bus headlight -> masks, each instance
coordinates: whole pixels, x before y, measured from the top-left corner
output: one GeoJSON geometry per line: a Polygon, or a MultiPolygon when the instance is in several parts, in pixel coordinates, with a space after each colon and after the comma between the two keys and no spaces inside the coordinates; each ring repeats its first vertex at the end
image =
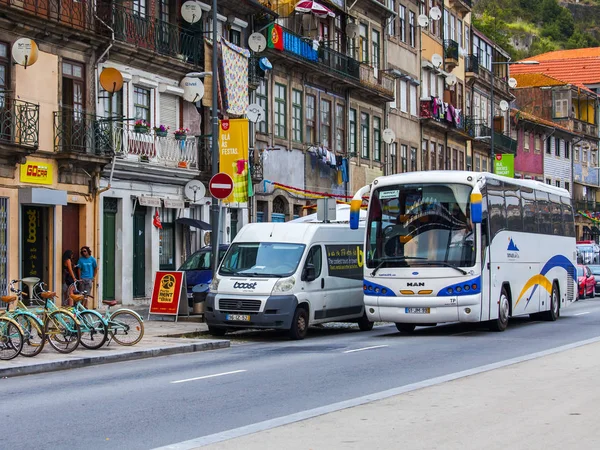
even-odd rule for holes
{"type": "Polygon", "coordinates": [[[210,284],[209,288],[210,292],[216,292],[218,288],[220,282],[220,278],[216,276],[214,276],[210,284]]]}
{"type": "Polygon", "coordinates": [[[280,293],[289,291],[290,290],[294,287],[295,283],[295,278],[293,277],[288,277],[290,278],[279,279],[275,284],[272,291],[272,294],[280,293]]]}

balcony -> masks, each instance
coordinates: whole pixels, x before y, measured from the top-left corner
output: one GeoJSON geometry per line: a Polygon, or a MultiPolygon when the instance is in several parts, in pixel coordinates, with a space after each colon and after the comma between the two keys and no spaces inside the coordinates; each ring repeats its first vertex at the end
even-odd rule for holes
{"type": "Polygon", "coordinates": [[[394,100],[394,78],[382,71],[378,71],[377,76],[375,76],[375,69],[363,63],[360,63],[360,82],[365,85],[367,85],[378,91],[383,95],[389,97],[389,101],[394,100]]]}
{"type": "Polygon", "coordinates": [[[176,25],[151,17],[144,16],[130,9],[113,4],[109,12],[104,11],[105,20],[113,26],[116,41],[132,45],[127,48],[129,58],[135,56],[135,52],[140,50],[153,52],[163,56],[172,58],[186,65],[192,65],[200,67],[204,65],[204,43],[202,33],[186,30],[176,25]]]}
{"type": "MultiPolygon", "coordinates": [[[[497,94],[503,94],[508,97],[512,97],[512,93],[510,92],[510,88],[508,84],[508,79],[497,75],[494,78],[494,88],[497,94]]],[[[482,66],[480,66],[479,75],[480,82],[484,82],[491,87],[492,78],[490,71],[482,66]]]]}
{"type": "Polygon", "coordinates": [[[462,17],[462,18],[472,10],[472,0],[449,0],[449,4],[450,8],[451,9],[459,13],[462,17]]]}
{"type": "Polygon", "coordinates": [[[436,103],[437,99],[429,100],[420,100],[420,116],[421,120],[425,120],[429,119],[434,121],[434,122],[447,129],[454,129],[464,133],[465,127],[465,123],[463,113],[455,109],[452,105],[446,110],[439,107],[436,103]]]}
{"type": "Polygon", "coordinates": [[[19,153],[28,154],[37,150],[39,138],[39,105],[17,99],[4,95],[0,95],[0,145],[5,146],[10,146],[19,153]]]}
{"type": "Polygon", "coordinates": [[[584,134],[591,137],[596,138],[598,137],[597,131],[597,125],[575,119],[573,119],[573,131],[580,134],[584,134]]]}
{"type": "Polygon", "coordinates": [[[451,72],[458,64],[459,60],[459,46],[457,42],[447,38],[444,42],[444,60],[447,72],[451,72]]]}
{"type": "MultiPolygon", "coordinates": [[[[9,14],[12,12],[27,14],[29,16],[34,16],[42,20],[46,26],[47,31],[48,26],[60,26],[72,28],[78,30],[91,31],[95,31],[96,21],[94,17],[94,3],[74,0],[0,0],[0,5],[5,5],[9,9],[3,8],[9,14]]],[[[25,23],[24,19],[21,23],[25,23]]]]}
{"type": "MultiPolygon", "coordinates": [[[[467,116],[465,119],[465,130],[469,136],[474,137],[478,141],[484,142],[489,146],[491,142],[491,128],[479,119],[476,119],[471,116],[467,116]]],[[[517,150],[517,140],[513,139],[505,134],[494,131],[493,138],[494,136],[494,153],[507,153],[516,154],[517,150]]]]}
{"type": "Polygon", "coordinates": [[[258,183],[263,181],[264,177],[263,154],[262,152],[257,152],[255,155],[255,150],[250,150],[250,171],[253,183],[258,183]]]}
{"type": "Polygon", "coordinates": [[[158,136],[153,133],[144,133],[136,132],[132,125],[115,123],[112,137],[114,144],[115,154],[120,158],[136,160],[153,165],[185,169],[198,169],[198,142],[196,136],[188,136],[183,140],[179,140],[175,139],[174,135],[158,136]]]}
{"type": "Polygon", "coordinates": [[[469,55],[465,57],[465,67],[466,77],[473,77],[478,76],[479,72],[479,60],[477,56],[475,55],[469,55]]]}
{"type": "Polygon", "coordinates": [[[575,201],[573,202],[575,211],[593,212],[596,213],[600,212],[600,202],[588,201],[575,201]]]}
{"type": "Polygon", "coordinates": [[[205,176],[207,180],[211,178],[212,174],[212,135],[202,135],[198,137],[198,155],[199,161],[198,168],[201,173],[205,176]]]}
{"type": "Polygon", "coordinates": [[[254,56],[250,56],[248,63],[248,84],[250,89],[257,89],[260,83],[265,77],[265,72],[261,69],[259,65],[259,61],[260,57],[254,56]]]}
{"type": "Polygon", "coordinates": [[[54,112],[54,146],[56,152],[64,154],[76,154],[75,159],[85,155],[92,156],[112,156],[114,148],[111,139],[111,121],[86,112],[82,110],[63,107],[61,110],[54,112]]]}

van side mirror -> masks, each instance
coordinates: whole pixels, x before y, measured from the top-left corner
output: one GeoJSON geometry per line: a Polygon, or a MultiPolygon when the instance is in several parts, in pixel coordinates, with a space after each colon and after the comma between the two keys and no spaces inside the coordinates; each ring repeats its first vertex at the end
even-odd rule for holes
{"type": "Polygon", "coordinates": [[[302,277],[303,281],[310,282],[315,280],[316,278],[316,270],[314,264],[312,264],[308,263],[305,267],[303,272],[303,276],[302,277]]]}

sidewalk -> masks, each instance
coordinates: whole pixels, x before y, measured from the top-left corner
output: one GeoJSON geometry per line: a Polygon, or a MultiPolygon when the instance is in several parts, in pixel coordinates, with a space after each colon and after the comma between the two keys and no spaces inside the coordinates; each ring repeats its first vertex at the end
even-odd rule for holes
{"type": "Polygon", "coordinates": [[[144,335],[141,341],[134,346],[128,347],[112,342],[97,350],[89,350],[80,345],[76,350],[68,354],[57,353],[48,342],[40,354],[34,357],[25,357],[21,356],[9,361],[0,361],[0,377],[8,377],[19,376],[100,364],[192,352],[225,348],[230,347],[230,341],[221,339],[213,339],[207,332],[207,325],[200,321],[200,316],[181,316],[176,323],[172,317],[151,315],[148,321],[148,307],[134,308],[141,316],[144,321],[144,335]]]}

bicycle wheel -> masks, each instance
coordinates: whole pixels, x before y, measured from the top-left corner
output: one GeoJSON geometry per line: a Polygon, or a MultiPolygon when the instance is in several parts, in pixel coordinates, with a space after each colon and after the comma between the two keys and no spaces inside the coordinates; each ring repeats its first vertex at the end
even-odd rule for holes
{"type": "Polygon", "coordinates": [[[80,323],[81,337],[81,345],[89,349],[97,349],[103,346],[108,337],[108,327],[100,315],[91,311],[83,311],[78,314],[78,318],[80,323]]]}
{"type": "Polygon", "coordinates": [[[120,311],[116,311],[111,317],[109,321],[109,330],[112,340],[113,338],[119,345],[130,346],[137,344],[142,338],[144,334],[144,325],[140,318],[132,312],[125,310],[120,311]]]}
{"type": "Polygon", "coordinates": [[[15,312],[13,318],[21,327],[23,334],[24,341],[21,353],[23,356],[30,357],[36,356],[38,354],[43,350],[45,343],[45,339],[43,323],[34,316],[23,312],[15,312]]]}
{"type": "Polygon", "coordinates": [[[79,345],[81,337],[80,327],[74,316],[65,311],[58,310],[50,313],[45,322],[45,334],[49,342],[55,350],[61,353],[69,353],[75,350],[79,345]]]}
{"type": "Polygon", "coordinates": [[[11,360],[21,353],[23,345],[23,335],[19,325],[14,320],[4,317],[0,317],[0,360],[11,360]]]}

